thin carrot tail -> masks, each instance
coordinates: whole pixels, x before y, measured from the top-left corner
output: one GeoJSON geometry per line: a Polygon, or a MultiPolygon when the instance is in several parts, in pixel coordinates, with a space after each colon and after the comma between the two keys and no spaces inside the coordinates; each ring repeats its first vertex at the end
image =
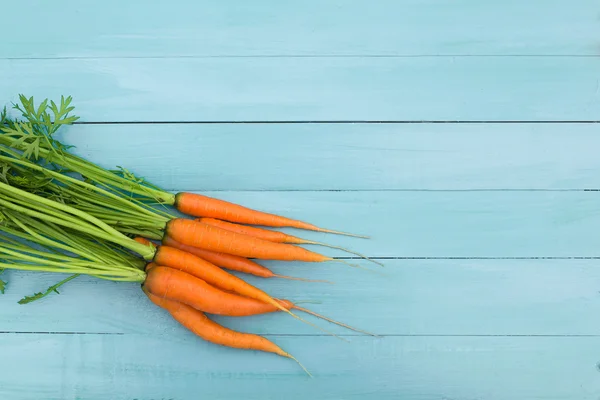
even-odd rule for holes
{"type": "Polygon", "coordinates": [[[318,245],[330,248],[341,250],[345,252],[359,256],[369,261],[384,267],[384,264],[376,260],[374,260],[362,254],[348,249],[343,247],[328,244],[320,242],[310,241],[306,240],[308,241],[303,241],[304,244],[318,245]]]}
{"type": "Polygon", "coordinates": [[[370,237],[365,235],[361,235],[355,234],[339,231],[326,229],[320,228],[315,226],[312,230],[324,233],[327,233],[340,235],[358,238],[370,239],[370,237]]]}
{"type": "Polygon", "coordinates": [[[307,373],[309,377],[313,378],[313,376],[301,362],[300,364],[300,361],[290,354],[286,352],[283,352],[281,355],[285,357],[289,358],[293,360],[307,373]]]}
{"type": "Polygon", "coordinates": [[[293,303],[296,304],[322,304],[322,302],[317,300],[311,300],[305,299],[307,300],[297,300],[293,303]]]}
{"type": "Polygon", "coordinates": [[[369,272],[370,273],[379,274],[377,275],[385,276],[385,274],[381,272],[366,268],[357,264],[355,264],[345,261],[347,260],[337,259],[332,258],[328,261],[338,262],[342,263],[354,268],[362,269],[369,272]]]}
{"type": "Polygon", "coordinates": [[[287,276],[283,275],[274,274],[273,277],[281,278],[284,279],[301,281],[308,282],[317,282],[324,283],[333,284],[335,283],[330,281],[324,280],[316,280],[303,278],[287,276]]]}
{"type": "Polygon", "coordinates": [[[339,259],[329,258],[331,259],[327,261],[337,262],[345,264],[351,267],[356,268],[363,269],[368,271],[373,272],[373,271],[360,265],[351,263],[345,260],[339,259]]]}
{"type": "Polygon", "coordinates": [[[349,342],[348,340],[337,335],[331,332],[312,323],[307,321],[293,313],[289,310],[279,304],[278,302],[274,301],[274,305],[275,303],[279,309],[286,312],[295,318],[324,332],[344,341],[349,342]]]}
{"type": "Polygon", "coordinates": [[[334,320],[312,311],[305,308],[294,305],[293,308],[303,312],[307,313],[316,317],[327,321],[338,325],[354,331],[363,333],[372,336],[378,337],[380,336],[351,326],[334,320]]]}
{"type": "Polygon", "coordinates": [[[280,310],[285,312],[287,313],[296,319],[300,320],[300,321],[312,326],[313,327],[333,336],[341,340],[348,342],[348,340],[347,340],[312,323],[303,319],[292,312],[288,309],[283,306],[277,301],[271,297],[269,295],[269,301],[266,302],[272,305],[273,305],[280,310]]]}

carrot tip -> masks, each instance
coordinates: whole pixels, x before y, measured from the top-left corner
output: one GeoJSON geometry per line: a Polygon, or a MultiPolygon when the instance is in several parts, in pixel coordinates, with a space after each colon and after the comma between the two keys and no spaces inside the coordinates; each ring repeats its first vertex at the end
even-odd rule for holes
{"type": "Polygon", "coordinates": [[[293,308],[306,313],[325,320],[331,323],[333,323],[348,329],[358,332],[366,334],[370,336],[373,336],[378,337],[380,336],[351,326],[324,316],[322,315],[302,307],[296,306],[296,304],[293,308]]]}
{"type": "Polygon", "coordinates": [[[370,239],[370,236],[354,234],[340,231],[331,230],[327,229],[317,228],[316,230],[319,232],[325,233],[329,233],[334,234],[346,236],[358,238],[370,239]]]}
{"type": "Polygon", "coordinates": [[[344,260],[331,258],[329,261],[331,261],[343,263],[354,268],[362,269],[371,273],[377,274],[382,276],[386,276],[385,275],[384,273],[369,269],[359,265],[348,262],[344,260]]]}
{"type": "Polygon", "coordinates": [[[350,342],[348,340],[333,333],[328,331],[327,330],[307,321],[293,313],[289,310],[280,305],[278,304],[280,303],[275,302],[278,308],[282,309],[283,310],[295,318],[322,331],[331,335],[337,338],[346,342],[350,342]]]}
{"type": "Polygon", "coordinates": [[[298,300],[293,303],[297,304],[322,304],[322,302],[317,300],[311,300],[305,299],[307,300],[298,300]]]}
{"type": "Polygon", "coordinates": [[[356,255],[369,261],[379,265],[383,267],[385,265],[384,264],[376,260],[370,258],[360,253],[347,249],[343,247],[332,245],[320,242],[311,241],[305,240],[307,241],[303,241],[304,244],[317,245],[340,250],[348,253],[356,255]]]}
{"type": "Polygon", "coordinates": [[[290,354],[286,352],[285,355],[285,357],[287,357],[297,362],[300,367],[307,373],[310,378],[313,378],[313,376],[302,363],[299,362],[295,357],[290,354]]]}
{"type": "Polygon", "coordinates": [[[338,259],[331,258],[330,261],[342,263],[354,268],[357,268],[366,270],[370,271],[369,269],[364,267],[357,264],[354,264],[347,261],[346,260],[338,259]]]}

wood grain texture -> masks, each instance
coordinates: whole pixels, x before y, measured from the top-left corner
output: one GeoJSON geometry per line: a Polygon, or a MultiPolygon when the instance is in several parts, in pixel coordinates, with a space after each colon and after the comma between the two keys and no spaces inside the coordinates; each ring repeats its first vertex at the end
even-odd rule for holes
{"type": "Polygon", "coordinates": [[[597,120],[600,106],[599,57],[484,57],[350,58],[285,58],[114,59],[0,60],[0,75],[7,77],[0,82],[3,104],[16,100],[17,93],[43,98],[58,98],[62,95],[73,95],[82,121],[172,121],[373,120],[549,120],[597,120]]]}
{"type": "MultiPolygon", "coordinates": [[[[307,398],[330,399],[503,400],[508,399],[597,400],[600,389],[598,365],[600,340],[600,276],[598,127],[600,100],[598,3],[594,0],[548,0],[489,2],[473,0],[302,1],[296,4],[259,0],[247,3],[199,1],[81,3],[74,0],[27,1],[4,3],[4,37],[0,45],[0,104],[16,100],[18,92],[41,98],[73,94],[81,121],[111,124],[71,126],[62,136],[80,154],[106,166],[122,165],[171,190],[198,191],[255,208],[316,222],[330,228],[373,235],[369,241],[287,230],[308,238],[345,246],[385,260],[386,268],[370,267],[382,275],[335,264],[264,263],[280,273],[336,281],[331,285],[247,278],[277,296],[321,302],[307,305],[318,312],[384,336],[375,339],[319,324],[351,340],[345,343],[281,314],[244,318],[214,318],[232,328],[265,334],[303,361],[317,378],[309,380],[291,360],[211,345],[193,336],[145,299],[137,284],[122,284],[81,277],[62,288],[61,293],[22,307],[16,300],[57,282],[59,275],[6,272],[7,293],[0,298],[0,399],[86,399],[147,400],[307,398]],[[295,122],[291,124],[153,124],[163,122],[295,122]],[[352,121],[396,123],[339,123],[352,121]]],[[[331,256],[347,256],[343,252],[318,249],[331,256]]]]}
{"type": "Polygon", "coordinates": [[[338,190],[495,190],[499,189],[572,190],[600,188],[600,137],[596,124],[382,124],[249,124],[176,124],[156,125],[137,124],[133,125],[79,125],[70,127],[58,138],[73,146],[75,153],[109,168],[121,165],[168,190],[338,190]]]}
{"type": "MultiPolygon", "coordinates": [[[[465,191],[449,192],[386,192],[382,191],[366,192],[271,192],[257,191],[253,192],[202,192],[211,196],[243,204],[249,207],[308,221],[317,221],[326,228],[371,235],[371,240],[359,239],[294,230],[285,231],[310,239],[348,247],[373,257],[600,257],[600,237],[594,233],[600,220],[599,192],[535,192],[529,191],[469,192],[465,191]]],[[[349,255],[338,250],[320,249],[323,254],[334,256],[349,255]]]]}
{"type": "Polygon", "coordinates": [[[590,350],[600,346],[600,338],[436,337],[418,337],[354,338],[350,344],[331,338],[316,340],[309,337],[271,337],[280,345],[298,356],[316,376],[308,379],[293,361],[275,356],[224,348],[202,342],[183,329],[160,326],[141,335],[0,335],[5,359],[20,359],[7,373],[0,374],[0,386],[7,398],[16,400],[43,399],[47,400],[80,399],[150,400],[161,399],[190,400],[200,398],[223,399],[308,398],[331,399],[391,399],[406,398],[424,400],[455,399],[476,399],[503,400],[509,398],[521,398],[547,400],[563,399],[596,400],[600,387],[597,368],[598,354],[590,350]],[[32,367],[37,375],[32,383],[32,367]]]}
{"type": "Polygon", "coordinates": [[[315,56],[326,55],[349,56],[482,55],[597,55],[599,50],[597,4],[594,0],[580,0],[575,3],[559,0],[484,2],[473,0],[381,0],[375,3],[364,0],[311,0],[294,3],[260,0],[247,3],[232,0],[215,2],[206,0],[192,2],[183,0],[153,3],[151,8],[142,0],[134,0],[111,8],[100,3],[65,0],[55,3],[26,0],[5,4],[4,11],[7,15],[26,15],[31,26],[44,26],[49,21],[61,21],[48,30],[23,29],[19,18],[7,18],[3,25],[7,34],[0,46],[2,57],[181,57],[232,56],[315,56]]]}
{"type": "MultiPolygon", "coordinates": [[[[270,269],[291,275],[335,281],[334,285],[256,278],[236,274],[274,296],[284,297],[294,301],[311,301],[317,304],[300,304],[314,311],[379,335],[390,336],[453,336],[457,335],[494,336],[565,336],[598,335],[600,331],[600,319],[593,317],[600,312],[600,273],[597,260],[387,260],[381,275],[330,264],[311,266],[295,263],[289,265],[273,262],[264,262],[270,269]]],[[[142,335],[155,330],[157,325],[172,330],[177,324],[150,302],[141,291],[138,284],[108,282],[93,278],[81,277],[62,287],[60,295],[53,294],[42,300],[26,305],[16,304],[20,298],[42,290],[61,279],[60,274],[44,274],[9,272],[4,276],[10,281],[0,309],[0,332],[34,332],[138,334],[142,335]]],[[[323,332],[281,313],[244,318],[213,317],[219,322],[233,329],[262,334],[324,336],[323,332]]],[[[353,336],[360,334],[305,315],[309,320],[334,333],[353,336]]]]}

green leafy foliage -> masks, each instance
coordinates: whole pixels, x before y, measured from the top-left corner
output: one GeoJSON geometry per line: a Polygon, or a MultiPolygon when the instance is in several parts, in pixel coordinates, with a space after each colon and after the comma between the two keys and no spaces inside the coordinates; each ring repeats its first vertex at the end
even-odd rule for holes
{"type": "Polygon", "coordinates": [[[0,113],[0,126],[7,124],[8,119],[7,118],[7,111],[5,106],[2,111],[0,113]]]}
{"type": "MultiPolygon", "coordinates": [[[[5,293],[6,283],[7,285],[6,281],[0,279],[0,293],[3,294],[5,293]]],[[[5,270],[0,268],[0,274],[5,270]]]]}
{"type": "Polygon", "coordinates": [[[21,150],[24,158],[32,158],[36,160],[40,159],[40,148],[50,151],[50,154],[61,154],[72,146],[67,146],[54,139],[53,135],[61,126],[71,124],[80,118],[68,114],[75,109],[71,104],[72,98],[61,96],[60,107],[53,101],[44,100],[37,108],[32,97],[19,96],[21,104],[15,104],[13,108],[21,113],[25,121],[12,121],[8,119],[5,109],[0,116],[0,121],[2,121],[3,131],[6,136],[11,138],[10,146],[21,150]]]}
{"type": "Polygon", "coordinates": [[[65,97],[61,96],[60,108],[54,101],[50,101],[50,107],[46,98],[36,109],[33,97],[28,98],[21,94],[19,97],[22,105],[15,105],[14,108],[20,111],[24,117],[31,123],[41,128],[44,128],[46,133],[51,136],[62,125],[72,124],[80,118],[77,116],[68,116],[74,110],[74,106],[71,106],[72,96],[65,97]],[[52,112],[53,116],[51,116],[49,110],[52,112]]]}
{"type": "Polygon", "coordinates": [[[50,286],[45,292],[38,292],[31,296],[26,296],[17,302],[20,304],[27,304],[37,300],[41,299],[54,292],[55,293],[60,294],[58,290],[59,287],[65,284],[80,275],[78,274],[74,274],[63,280],[54,285],[50,286]]]}
{"type": "Polygon", "coordinates": [[[4,128],[5,133],[11,136],[13,140],[11,146],[23,150],[23,158],[31,158],[33,155],[35,159],[39,159],[39,151],[41,140],[41,136],[35,132],[32,123],[18,122],[9,127],[4,128]]]}
{"type": "Polygon", "coordinates": [[[140,201],[164,203],[163,198],[165,193],[159,188],[122,167],[115,170],[107,170],[99,166],[77,157],[67,152],[72,146],[68,146],[55,139],[53,135],[62,126],[74,123],[80,117],[69,114],[74,110],[71,96],[66,97],[62,96],[59,104],[46,99],[36,106],[33,97],[28,97],[19,94],[20,104],[16,104],[12,107],[21,113],[24,120],[20,121],[12,121],[5,117],[7,124],[0,125],[3,135],[0,135],[0,142],[20,151],[23,158],[41,161],[40,157],[47,163],[62,170],[77,173],[83,178],[85,182],[104,187],[122,195],[127,193],[138,195],[140,201]]]}

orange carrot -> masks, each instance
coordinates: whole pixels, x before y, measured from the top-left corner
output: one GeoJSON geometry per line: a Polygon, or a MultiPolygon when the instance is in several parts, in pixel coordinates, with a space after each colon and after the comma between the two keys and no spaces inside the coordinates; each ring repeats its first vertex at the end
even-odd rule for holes
{"type": "MultiPolygon", "coordinates": [[[[240,317],[274,312],[279,310],[272,305],[254,299],[223,291],[190,274],[176,269],[160,266],[154,266],[149,272],[143,286],[145,290],[157,296],[166,298],[186,304],[206,313],[219,315],[240,317]]],[[[288,300],[275,300],[287,310],[296,309],[349,329],[370,334],[323,316],[301,307],[297,306],[288,300]]]]}
{"type": "Polygon", "coordinates": [[[159,246],[154,258],[154,262],[159,265],[178,269],[200,278],[214,286],[256,299],[282,308],[273,298],[263,291],[249,284],[241,279],[206,261],[194,255],[172,247],[164,246],[159,246]]]}
{"type": "Polygon", "coordinates": [[[166,234],[179,243],[212,251],[236,255],[251,258],[296,261],[316,262],[333,261],[345,263],[351,265],[343,260],[337,260],[305,249],[294,245],[272,242],[226,230],[221,228],[186,219],[176,218],[169,221],[166,228],[166,234]]]}
{"type": "MultiPolygon", "coordinates": [[[[230,293],[221,290],[209,284],[193,275],[177,269],[160,266],[155,266],[149,271],[146,279],[143,285],[147,290],[156,295],[187,304],[201,311],[213,314],[233,316],[246,316],[244,308],[236,306],[236,300],[240,298],[247,299],[247,303],[261,305],[270,305],[264,302],[230,293]]],[[[282,304],[284,308],[289,309],[290,308],[282,304]]],[[[272,305],[270,306],[277,309],[272,305]]]]}
{"type": "Polygon", "coordinates": [[[151,241],[145,238],[140,236],[137,236],[133,239],[139,243],[144,244],[150,246],[156,247],[156,245],[151,241]]]}
{"type": "Polygon", "coordinates": [[[281,305],[273,298],[263,291],[239,278],[208,262],[194,255],[181,250],[163,245],[158,247],[153,260],[157,265],[178,269],[200,278],[206,282],[224,290],[233,292],[268,303],[285,312],[297,319],[314,327],[328,333],[327,331],[299,317],[281,305]]]}
{"type": "Polygon", "coordinates": [[[222,326],[211,320],[202,312],[182,303],[166,299],[144,291],[151,301],[158,306],[168,311],[172,317],[182,325],[195,334],[203,339],[212,343],[234,348],[263,351],[273,353],[294,360],[310,375],[308,371],[296,358],[283,350],[278,346],[264,337],[254,334],[238,332],[222,326]]]}
{"type": "Polygon", "coordinates": [[[292,243],[299,244],[303,243],[302,240],[297,241],[295,237],[281,232],[244,225],[207,217],[196,218],[196,221],[206,224],[219,227],[231,231],[259,238],[264,240],[281,243],[292,243]]]}
{"type": "Polygon", "coordinates": [[[218,227],[234,232],[251,236],[265,240],[280,243],[302,244],[317,245],[341,250],[361,257],[379,265],[383,265],[382,263],[372,259],[360,253],[338,246],[331,245],[324,243],[301,238],[281,232],[233,223],[212,218],[203,217],[195,219],[199,222],[218,227]]]}
{"type": "Polygon", "coordinates": [[[206,250],[196,247],[185,245],[178,242],[166,235],[162,240],[163,245],[175,248],[195,255],[211,263],[223,268],[253,275],[265,278],[272,278],[272,277],[311,282],[320,282],[331,283],[331,282],[320,280],[313,280],[276,274],[269,269],[253,261],[246,258],[234,255],[206,250]]]}
{"type": "Polygon", "coordinates": [[[253,225],[258,225],[278,227],[291,227],[322,232],[339,234],[360,237],[366,237],[357,235],[336,231],[321,228],[309,223],[251,209],[240,205],[198,194],[188,193],[178,193],[175,198],[175,207],[180,211],[186,214],[198,217],[210,217],[228,221],[253,225]]]}
{"type": "Polygon", "coordinates": [[[149,270],[157,266],[157,264],[153,262],[150,262],[146,264],[145,269],[146,273],[147,272],[151,271],[149,270]]]}

